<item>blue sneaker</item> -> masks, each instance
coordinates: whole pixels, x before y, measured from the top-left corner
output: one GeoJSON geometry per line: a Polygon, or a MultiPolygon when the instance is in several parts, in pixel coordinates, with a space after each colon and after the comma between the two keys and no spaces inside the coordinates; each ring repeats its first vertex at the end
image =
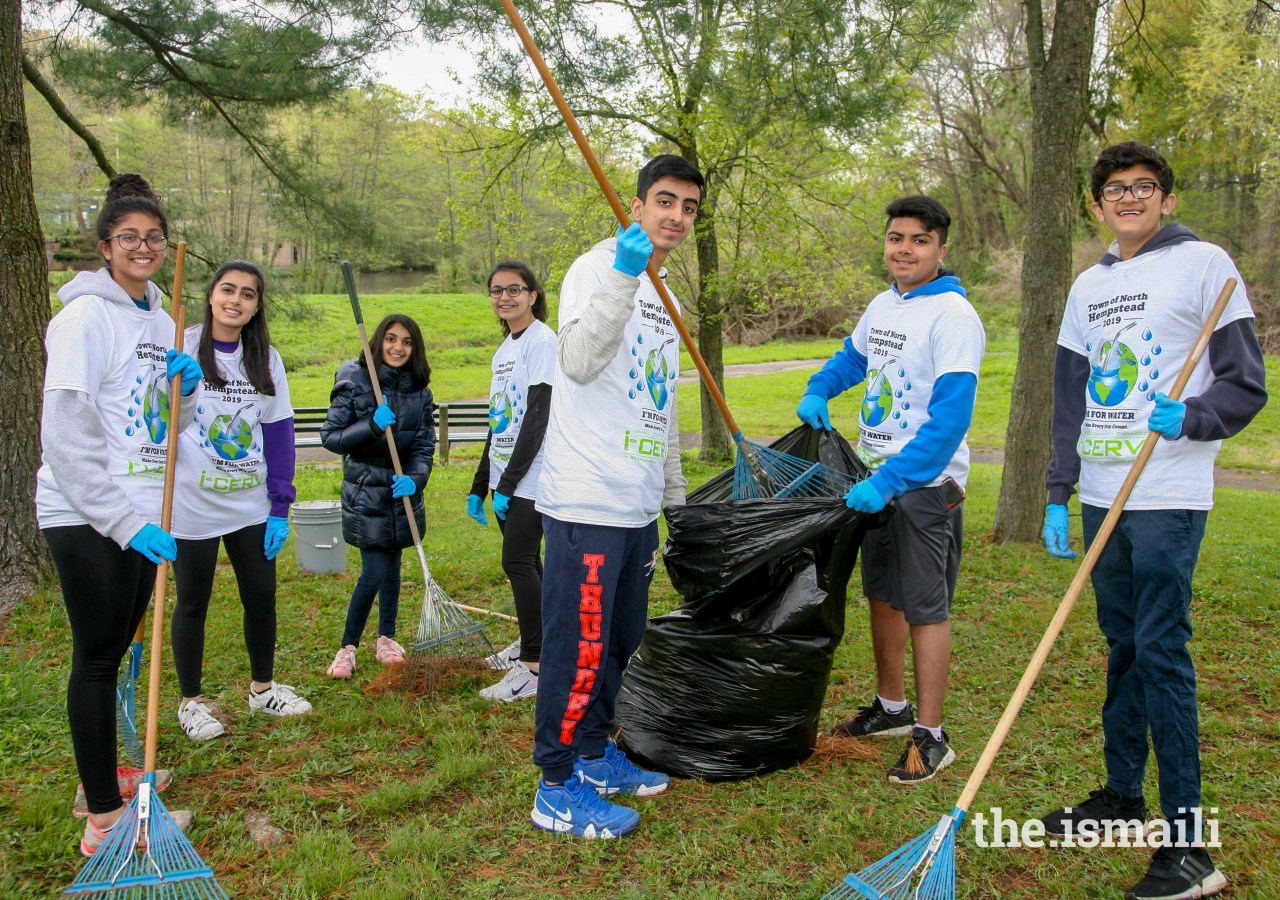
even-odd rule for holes
{"type": "Polygon", "coordinates": [[[616,744],[610,739],[602,758],[587,760],[579,757],[575,763],[575,773],[581,776],[585,783],[602,796],[607,797],[619,792],[632,793],[642,797],[654,795],[665,791],[670,784],[670,778],[662,773],[642,770],[627,759],[625,753],[617,749],[616,744]]]}
{"type": "Polygon", "coordinates": [[[531,818],[535,827],[554,832],[567,832],[590,839],[595,838],[608,839],[620,836],[634,829],[640,823],[640,814],[634,810],[608,802],[601,797],[576,774],[564,784],[552,786],[540,781],[531,818]]]}

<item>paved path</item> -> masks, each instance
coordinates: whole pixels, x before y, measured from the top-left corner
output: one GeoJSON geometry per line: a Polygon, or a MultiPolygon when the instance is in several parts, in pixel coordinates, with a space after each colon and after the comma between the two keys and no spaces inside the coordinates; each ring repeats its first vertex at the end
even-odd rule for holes
{"type": "MultiPolygon", "coordinates": [[[[765,374],[801,369],[816,369],[824,365],[827,358],[819,359],[775,361],[756,363],[728,365],[724,366],[724,374],[726,378],[732,378],[765,374]]],[[[680,384],[696,382],[700,380],[700,376],[696,368],[692,367],[681,373],[678,380],[680,384]]]]}

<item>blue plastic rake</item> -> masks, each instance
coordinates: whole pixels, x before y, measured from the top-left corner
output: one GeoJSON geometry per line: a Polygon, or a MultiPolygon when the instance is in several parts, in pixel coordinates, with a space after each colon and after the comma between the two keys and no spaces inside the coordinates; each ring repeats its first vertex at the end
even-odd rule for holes
{"type": "Polygon", "coordinates": [[[797,497],[827,498],[844,496],[857,481],[853,475],[789,454],[743,440],[740,444],[734,471],[732,498],[736,500],[797,497]]]}
{"type": "Polygon", "coordinates": [[[108,839],[93,855],[64,895],[74,896],[107,894],[129,900],[226,900],[227,896],[209,866],[203,861],[174,821],[154,787],[154,772],[148,772],[139,786],[135,798],[117,824],[111,829],[108,839]]]}
{"type": "MultiPolygon", "coordinates": [[[[144,773],[134,797],[105,840],[62,894],[66,896],[104,896],[134,900],[226,900],[227,896],[213,874],[174,820],[154,788],[158,734],[161,658],[168,565],[164,560],[157,568],[154,594],[146,728],[143,762],[144,773]]],[[[161,529],[170,532],[176,465],[178,428],[168,429],[161,513],[161,529]]],[[[181,301],[186,245],[179,241],[176,257],[172,308],[176,326],[175,348],[182,351],[185,319],[181,301]]],[[[176,424],[180,420],[181,376],[174,376],[169,385],[170,421],[176,424]]]]}
{"type": "MultiPolygon", "coordinates": [[[[1161,435],[1150,430],[1084,558],[988,742],[956,805],[935,827],[888,856],[857,873],[846,876],[843,882],[824,896],[823,900],[843,900],[860,897],[869,900],[953,900],[955,893],[955,836],[1034,684],[1110,536],[1161,435]]],[[[1225,284],[1192,350],[1168,395],[1177,400],[1204,352],[1236,285],[1236,279],[1230,277],[1225,284]]]]}
{"type": "Polygon", "coordinates": [[[119,740],[131,764],[140,767],[144,764],[144,750],[136,728],[136,682],[140,675],[141,662],[143,650],[145,620],[139,624],[127,663],[122,668],[117,687],[117,729],[119,740]]]}

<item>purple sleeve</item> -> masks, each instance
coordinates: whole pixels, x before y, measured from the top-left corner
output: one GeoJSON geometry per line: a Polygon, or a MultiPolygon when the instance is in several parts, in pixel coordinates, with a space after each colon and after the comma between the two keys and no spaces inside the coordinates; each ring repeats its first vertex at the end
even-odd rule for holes
{"type": "Polygon", "coordinates": [[[293,484],[296,456],[294,428],[294,418],[290,418],[262,424],[263,450],[267,471],[267,490],[271,505],[270,516],[288,518],[290,506],[296,497],[296,490],[293,484]]]}

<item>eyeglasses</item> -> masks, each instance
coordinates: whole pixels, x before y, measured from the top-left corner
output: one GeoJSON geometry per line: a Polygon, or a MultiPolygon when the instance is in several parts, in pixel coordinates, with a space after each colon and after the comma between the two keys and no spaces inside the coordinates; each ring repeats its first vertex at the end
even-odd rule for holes
{"type": "MultiPolygon", "coordinates": [[[[109,236],[105,241],[117,240],[121,250],[132,251],[140,247],[144,239],[135,234],[127,232],[109,236]]],[[[145,242],[150,249],[157,252],[162,251],[167,247],[168,238],[164,235],[153,235],[145,238],[145,242]]]]}
{"type": "Polygon", "coordinates": [[[1142,181],[1131,185],[1109,184],[1104,186],[1101,191],[1102,198],[1109,202],[1118,202],[1123,198],[1126,192],[1130,193],[1134,199],[1146,199],[1152,197],[1159,187],[1156,182],[1148,181],[1142,181]]]}
{"type": "Polygon", "coordinates": [[[510,297],[515,298],[519,298],[522,292],[532,292],[532,289],[522,284],[513,284],[505,286],[491,286],[488,291],[490,297],[496,299],[502,296],[504,292],[510,297]]]}

